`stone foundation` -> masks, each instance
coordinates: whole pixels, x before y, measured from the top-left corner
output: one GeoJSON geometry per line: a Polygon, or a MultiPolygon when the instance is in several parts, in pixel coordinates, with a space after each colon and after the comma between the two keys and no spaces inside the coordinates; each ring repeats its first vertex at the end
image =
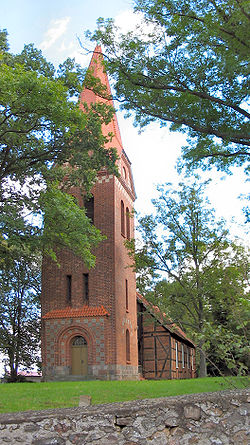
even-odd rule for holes
{"type": "Polygon", "coordinates": [[[42,381],[66,381],[77,380],[81,381],[90,380],[139,380],[138,367],[129,365],[128,366],[116,365],[88,365],[88,375],[84,376],[80,376],[71,375],[71,367],[67,366],[56,366],[51,369],[45,369],[45,376],[42,381]]]}

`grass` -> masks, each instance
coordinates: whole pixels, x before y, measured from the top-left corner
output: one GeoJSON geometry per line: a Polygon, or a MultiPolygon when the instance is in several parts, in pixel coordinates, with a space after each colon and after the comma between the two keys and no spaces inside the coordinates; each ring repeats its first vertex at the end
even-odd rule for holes
{"type": "Polygon", "coordinates": [[[139,399],[164,397],[192,393],[217,391],[226,389],[243,388],[249,385],[249,380],[246,378],[231,378],[210,377],[206,378],[182,380],[136,381],[100,381],[66,382],[32,383],[22,383],[0,384],[0,412],[10,412],[19,411],[69,407],[78,406],[80,395],[90,395],[92,398],[92,404],[96,404],[118,402],[139,399]]]}

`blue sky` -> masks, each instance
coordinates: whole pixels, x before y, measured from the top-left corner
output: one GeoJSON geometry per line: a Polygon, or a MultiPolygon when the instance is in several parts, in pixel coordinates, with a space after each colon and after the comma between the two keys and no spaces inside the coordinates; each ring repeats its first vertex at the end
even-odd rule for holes
{"type": "MultiPolygon", "coordinates": [[[[9,39],[13,52],[17,52],[21,50],[24,43],[34,43],[36,47],[40,47],[46,36],[47,31],[54,23],[68,19],[67,26],[62,37],[58,42],[59,46],[65,40],[69,45],[76,40],[76,35],[83,37],[84,30],[90,29],[94,29],[98,17],[103,17],[107,18],[116,16],[123,11],[131,9],[132,2],[129,0],[94,0],[90,1],[84,0],[13,0],[5,1],[1,0],[0,26],[7,29],[9,33],[9,39]]],[[[60,51],[57,52],[55,46],[51,55],[52,60],[60,59],[60,51]]]]}
{"type": "MultiPolygon", "coordinates": [[[[55,64],[62,62],[68,57],[75,57],[78,63],[87,66],[90,60],[90,56],[83,53],[77,41],[77,36],[82,39],[83,44],[92,47],[84,39],[84,33],[87,29],[94,30],[97,18],[101,16],[105,18],[112,17],[125,29],[137,21],[132,14],[132,0],[41,0],[12,0],[6,1],[0,0],[1,11],[0,18],[0,28],[8,28],[10,48],[12,52],[20,52],[25,44],[34,43],[36,47],[40,48],[47,59],[55,64]]],[[[177,133],[169,133],[168,128],[160,128],[158,124],[151,124],[140,136],[133,126],[132,119],[124,119],[122,114],[118,112],[118,117],[124,148],[131,160],[137,194],[136,208],[141,214],[152,210],[151,199],[156,195],[155,184],[179,180],[175,167],[175,163],[181,151],[181,146],[185,144],[185,137],[177,133]]],[[[223,216],[228,219],[235,217],[237,223],[244,221],[240,210],[243,205],[237,198],[240,193],[246,193],[248,188],[244,182],[245,178],[241,169],[235,169],[233,175],[229,177],[227,175],[216,172],[206,174],[205,178],[212,176],[213,180],[208,190],[208,196],[212,204],[216,208],[218,216],[223,216]]],[[[236,225],[231,224],[233,233],[242,233],[236,225]]]]}

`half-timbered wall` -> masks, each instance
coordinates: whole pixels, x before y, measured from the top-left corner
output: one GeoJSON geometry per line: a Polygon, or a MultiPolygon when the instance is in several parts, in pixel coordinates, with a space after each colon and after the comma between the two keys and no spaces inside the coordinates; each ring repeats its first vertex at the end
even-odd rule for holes
{"type": "Polygon", "coordinates": [[[158,321],[156,317],[147,311],[142,304],[138,302],[138,345],[139,367],[142,376],[147,379],[176,379],[191,378],[195,377],[195,350],[193,345],[168,329],[158,321]]]}

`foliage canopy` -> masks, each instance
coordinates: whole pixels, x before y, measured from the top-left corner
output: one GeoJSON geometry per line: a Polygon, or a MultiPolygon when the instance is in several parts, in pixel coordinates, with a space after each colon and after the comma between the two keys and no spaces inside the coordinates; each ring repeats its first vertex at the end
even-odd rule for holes
{"type": "Polygon", "coordinates": [[[74,186],[80,186],[84,193],[89,193],[99,170],[103,167],[116,174],[116,150],[104,148],[107,140],[102,134],[102,124],[110,121],[113,115],[113,108],[104,104],[94,104],[84,112],[79,108],[78,97],[83,87],[85,72],[74,60],[68,59],[56,70],[33,45],[26,45],[21,53],[16,55],[11,54],[8,49],[7,33],[4,29],[0,34],[0,76],[1,80],[0,97],[0,197],[1,217],[0,221],[1,239],[1,252],[4,256],[18,244],[29,246],[39,243],[40,249],[45,253],[53,254],[55,245],[69,247],[82,257],[88,267],[94,265],[94,258],[90,249],[103,239],[99,231],[91,223],[85,214],[85,210],[80,208],[67,193],[74,186]],[[15,219],[18,214],[18,221],[22,221],[22,227],[20,231],[15,226],[15,219]],[[47,225],[43,222],[45,211],[47,225]]]}
{"type": "Polygon", "coordinates": [[[249,261],[244,248],[230,241],[223,220],[216,220],[213,211],[204,197],[204,184],[193,184],[189,185],[180,183],[177,190],[169,184],[159,187],[160,197],[153,201],[156,209],[156,216],[150,215],[141,218],[139,228],[141,239],[137,244],[130,242],[131,254],[135,256],[135,267],[138,274],[138,284],[140,291],[155,303],[176,323],[193,338],[198,347],[200,376],[206,376],[206,354],[211,361],[211,355],[216,356],[214,363],[223,362],[237,370],[245,367],[248,341],[247,336],[247,289],[249,277],[249,261]]]}
{"type": "Polygon", "coordinates": [[[159,121],[162,126],[170,124],[170,130],[186,132],[188,136],[188,146],[183,148],[183,154],[187,165],[201,166],[208,169],[213,164],[222,169],[227,169],[232,165],[244,165],[249,169],[249,119],[250,115],[247,102],[249,97],[249,82],[248,77],[249,69],[250,23],[249,2],[242,0],[134,0],[135,11],[142,20],[140,27],[125,34],[121,33],[116,27],[112,19],[105,20],[100,18],[98,22],[98,28],[91,38],[103,43],[107,69],[113,77],[117,100],[121,102],[121,107],[134,115],[136,124],[142,127],[153,121],[159,121]]]}

